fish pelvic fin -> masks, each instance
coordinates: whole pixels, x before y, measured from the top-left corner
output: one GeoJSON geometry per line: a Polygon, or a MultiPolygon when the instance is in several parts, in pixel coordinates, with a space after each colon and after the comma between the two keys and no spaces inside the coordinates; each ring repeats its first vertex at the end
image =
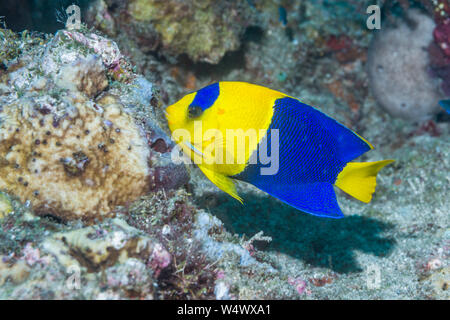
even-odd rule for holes
{"type": "Polygon", "coordinates": [[[217,187],[231,196],[237,200],[242,204],[243,204],[243,199],[238,195],[234,181],[230,178],[220,173],[218,173],[205,167],[200,165],[199,167],[201,170],[210,181],[214,183],[217,187]]]}
{"type": "Polygon", "coordinates": [[[365,203],[369,203],[371,200],[376,187],[376,177],[378,172],[385,166],[395,161],[393,160],[381,160],[383,161],[369,162],[349,162],[339,174],[336,180],[335,185],[343,191],[355,198],[365,203]]]}

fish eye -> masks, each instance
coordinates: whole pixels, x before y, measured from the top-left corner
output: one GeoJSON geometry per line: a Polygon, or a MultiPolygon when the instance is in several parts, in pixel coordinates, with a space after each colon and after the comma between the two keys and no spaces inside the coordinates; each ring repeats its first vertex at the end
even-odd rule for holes
{"type": "Polygon", "coordinates": [[[198,106],[192,106],[192,105],[188,107],[188,114],[189,118],[198,118],[203,112],[202,108],[198,106]]]}

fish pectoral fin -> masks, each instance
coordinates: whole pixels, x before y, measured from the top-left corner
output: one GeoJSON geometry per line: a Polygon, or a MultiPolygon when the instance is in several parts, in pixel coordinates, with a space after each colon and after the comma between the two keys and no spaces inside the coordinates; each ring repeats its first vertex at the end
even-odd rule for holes
{"type": "Polygon", "coordinates": [[[230,178],[222,174],[220,174],[203,166],[198,166],[201,170],[209,180],[213,182],[217,187],[231,196],[236,199],[242,204],[243,204],[243,202],[242,198],[238,195],[234,181],[230,178]]]}

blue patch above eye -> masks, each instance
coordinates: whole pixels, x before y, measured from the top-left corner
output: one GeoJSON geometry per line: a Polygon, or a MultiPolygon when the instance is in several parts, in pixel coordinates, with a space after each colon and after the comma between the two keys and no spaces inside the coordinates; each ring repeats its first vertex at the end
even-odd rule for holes
{"type": "Polygon", "coordinates": [[[209,85],[197,91],[197,92],[194,99],[190,105],[189,107],[199,107],[204,111],[213,105],[214,103],[217,99],[219,95],[220,91],[219,87],[219,83],[216,83],[209,85]]]}

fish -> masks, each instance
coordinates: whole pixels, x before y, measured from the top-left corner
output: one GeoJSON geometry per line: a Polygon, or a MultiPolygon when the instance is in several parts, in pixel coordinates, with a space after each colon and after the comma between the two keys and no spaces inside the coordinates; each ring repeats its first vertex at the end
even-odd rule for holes
{"type": "Polygon", "coordinates": [[[442,100],[438,103],[446,110],[446,112],[450,114],[450,100],[442,100]]]}
{"type": "Polygon", "coordinates": [[[217,187],[242,203],[243,199],[239,195],[236,188],[236,180],[248,183],[303,212],[322,217],[340,218],[345,217],[338,204],[334,186],[362,202],[369,203],[375,190],[377,173],[385,166],[395,160],[383,160],[372,162],[351,162],[374,147],[367,140],[317,109],[289,95],[261,86],[245,82],[231,81],[224,81],[209,85],[195,92],[190,93],[166,108],[165,113],[173,139],[179,147],[217,187]]]}
{"type": "Polygon", "coordinates": [[[279,12],[279,20],[282,24],[284,26],[288,25],[287,24],[287,13],[286,9],[282,6],[279,6],[278,10],[279,12]]]}

